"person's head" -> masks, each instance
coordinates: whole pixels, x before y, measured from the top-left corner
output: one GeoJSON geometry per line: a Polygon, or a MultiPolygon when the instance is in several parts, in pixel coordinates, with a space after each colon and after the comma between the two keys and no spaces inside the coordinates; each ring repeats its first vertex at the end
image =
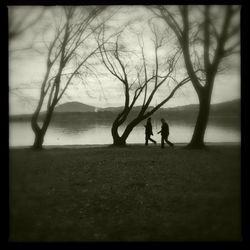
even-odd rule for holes
{"type": "Polygon", "coordinates": [[[164,118],[161,118],[161,122],[164,123],[166,123],[164,118]]]}
{"type": "Polygon", "coordinates": [[[151,118],[150,116],[147,120],[147,122],[151,122],[151,118]]]}

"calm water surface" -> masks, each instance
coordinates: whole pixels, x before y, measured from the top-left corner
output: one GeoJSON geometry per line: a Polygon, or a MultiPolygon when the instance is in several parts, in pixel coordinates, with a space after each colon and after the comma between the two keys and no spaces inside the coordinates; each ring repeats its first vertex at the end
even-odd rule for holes
{"type": "MultiPolygon", "coordinates": [[[[44,145],[77,145],[100,144],[112,144],[111,127],[111,123],[103,121],[87,122],[88,121],[80,122],[72,122],[59,123],[52,123],[48,130],[44,141],[44,145]]],[[[205,142],[240,142],[240,130],[235,127],[219,125],[215,123],[209,123],[205,136],[205,142]]],[[[24,122],[17,121],[9,123],[9,146],[28,146],[32,145],[34,139],[34,135],[31,129],[29,122],[24,122]]],[[[169,140],[175,143],[186,143],[190,141],[194,128],[194,124],[188,124],[183,121],[169,121],[170,131],[169,140]]],[[[131,133],[126,143],[144,143],[144,129],[143,125],[145,122],[138,125],[131,133]]],[[[153,122],[154,139],[158,142],[160,142],[160,135],[156,134],[160,130],[161,124],[157,121],[153,122]]],[[[122,126],[121,130],[125,128],[122,126]]]]}

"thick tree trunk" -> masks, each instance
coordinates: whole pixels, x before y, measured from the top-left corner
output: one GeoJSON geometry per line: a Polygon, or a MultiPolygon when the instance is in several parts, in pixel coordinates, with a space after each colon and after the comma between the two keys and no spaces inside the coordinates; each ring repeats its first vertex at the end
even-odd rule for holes
{"type": "Polygon", "coordinates": [[[205,133],[208,121],[210,108],[210,97],[207,97],[207,95],[205,95],[200,98],[200,102],[198,115],[195,127],[192,138],[190,142],[187,147],[191,149],[201,149],[205,147],[204,140],[205,133]]]}
{"type": "Polygon", "coordinates": [[[44,119],[42,128],[39,128],[38,124],[38,115],[35,115],[32,117],[31,124],[32,129],[35,135],[35,139],[32,148],[35,150],[39,150],[43,149],[44,136],[45,136],[47,130],[51,120],[54,108],[55,107],[51,107],[47,112],[47,113],[44,119]]]}
{"type": "Polygon", "coordinates": [[[121,137],[118,133],[118,129],[120,125],[116,122],[113,123],[111,131],[112,132],[113,142],[113,146],[126,146],[126,141],[128,137],[132,131],[135,126],[145,118],[141,117],[138,118],[134,120],[130,123],[129,122],[121,137]]]}
{"type": "Polygon", "coordinates": [[[126,146],[126,140],[125,140],[121,137],[113,137],[113,146],[126,146]]]}
{"type": "Polygon", "coordinates": [[[32,149],[37,150],[41,150],[42,148],[43,141],[44,139],[44,135],[42,135],[42,133],[41,129],[38,125],[38,116],[39,112],[35,112],[32,117],[31,122],[31,127],[34,133],[35,137],[34,144],[33,142],[32,149]]]}
{"type": "Polygon", "coordinates": [[[114,122],[112,126],[111,133],[112,133],[113,141],[113,146],[125,146],[126,144],[126,139],[125,139],[119,135],[118,131],[119,125],[117,122],[114,122]]]}
{"type": "Polygon", "coordinates": [[[43,149],[43,144],[45,133],[42,131],[39,131],[35,132],[35,138],[32,148],[35,150],[39,150],[43,149]]]}

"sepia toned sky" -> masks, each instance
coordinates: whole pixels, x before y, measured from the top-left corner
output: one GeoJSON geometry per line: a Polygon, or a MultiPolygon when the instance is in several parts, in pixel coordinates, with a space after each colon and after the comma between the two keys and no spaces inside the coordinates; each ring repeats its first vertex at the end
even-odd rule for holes
{"type": "MultiPolygon", "coordinates": [[[[49,9],[45,13],[37,23],[23,34],[9,42],[9,87],[11,90],[9,93],[9,98],[10,114],[19,114],[30,113],[34,111],[39,95],[39,88],[45,71],[46,55],[43,50],[46,39],[51,38],[50,34],[44,35],[46,27],[54,20],[49,9]]],[[[98,107],[122,106],[124,102],[122,85],[100,66],[98,69],[101,73],[98,78],[92,77],[88,77],[85,84],[75,81],[60,102],[77,101],[98,107]]],[[[212,103],[222,102],[240,98],[240,55],[234,55],[229,60],[224,63],[225,70],[216,77],[212,98],[212,103]]],[[[152,16],[152,13],[143,6],[119,6],[121,7],[112,6],[113,9],[116,13],[111,21],[112,25],[122,26],[126,22],[132,19],[137,19],[137,25],[135,24],[135,28],[145,30],[144,35],[145,44],[148,44],[146,55],[150,58],[151,49],[150,48],[150,38],[147,34],[146,28],[147,22],[152,16]]],[[[164,107],[170,107],[198,103],[197,95],[190,83],[186,84],[164,107]]],[[[17,7],[15,15],[16,20],[26,13],[27,8],[35,15],[41,10],[36,7],[17,7]]],[[[164,89],[157,94],[152,103],[152,105],[159,103],[166,94],[167,89],[164,89]]],[[[124,37],[127,46],[134,47],[136,42],[129,34],[124,37]]],[[[57,12],[55,8],[54,15],[57,12]]]]}

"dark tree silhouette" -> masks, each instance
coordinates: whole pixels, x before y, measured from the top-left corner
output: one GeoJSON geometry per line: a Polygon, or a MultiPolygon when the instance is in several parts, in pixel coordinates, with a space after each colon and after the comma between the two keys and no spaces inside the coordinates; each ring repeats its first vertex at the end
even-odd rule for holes
{"type": "Polygon", "coordinates": [[[69,6],[67,7],[62,7],[63,13],[62,19],[64,18],[65,22],[56,27],[56,33],[54,38],[48,47],[48,50],[45,75],[40,90],[40,97],[36,108],[31,120],[31,126],[35,136],[33,147],[35,149],[42,149],[44,137],[51,121],[54,109],[58,102],[60,100],[71,83],[73,78],[80,74],[79,72],[89,58],[99,49],[96,45],[93,49],[85,45],[86,40],[100,24],[90,28],[90,26],[101,12],[103,11],[105,7],[98,7],[92,6],[88,8],[79,8],[69,6]],[[41,125],[39,124],[38,119],[42,109],[43,105],[45,105],[46,109],[44,113],[44,117],[41,125]],[[72,71],[73,72],[69,72],[69,65],[72,71]]]}
{"type": "Polygon", "coordinates": [[[137,34],[138,42],[140,49],[140,53],[135,55],[141,59],[138,61],[133,61],[132,55],[134,52],[127,50],[125,46],[121,43],[119,41],[121,33],[116,36],[116,40],[107,47],[103,42],[105,38],[105,26],[101,31],[98,36],[97,40],[99,44],[100,57],[103,64],[110,73],[122,84],[124,91],[124,97],[125,101],[123,109],[117,116],[112,125],[111,131],[113,139],[113,146],[124,146],[128,137],[131,132],[140,122],[149,117],[172,98],[178,89],[190,80],[189,76],[177,81],[174,76],[175,70],[179,55],[179,50],[175,51],[166,57],[164,53],[164,60],[160,60],[159,55],[159,49],[164,46],[166,36],[160,32],[156,25],[150,23],[150,27],[153,38],[154,54],[153,65],[148,65],[146,60],[144,44],[142,35],[137,34]],[[170,90],[168,96],[166,92],[165,98],[160,103],[150,110],[149,108],[155,95],[168,79],[175,87],[168,85],[170,90]],[[119,134],[118,130],[121,125],[128,121],[128,117],[139,98],[142,100],[142,104],[138,113],[126,126],[122,134],[119,134]],[[150,70],[152,73],[148,74],[150,70]]]}
{"type": "Polygon", "coordinates": [[[190,148],[204,148],[204,136],[209,116],[210,105],[212,92],[216,75],[219,71],[219,67],[224,58],[239,52],[239,34],[240,30],[239,17],[240,6],[211,6],[207,5],[205,6],[156,6],[150,8],[153,13],[165,21],[175,34],[182,51],[187,72],[190,77],[193,86],[198,96],[200,106],[193,135],[191,141],[188,146],[190,148]],[[201,51],[198,56],[197,50],[201,51]],[[198,68],[199,70],[195,72],[198,68]]]}

